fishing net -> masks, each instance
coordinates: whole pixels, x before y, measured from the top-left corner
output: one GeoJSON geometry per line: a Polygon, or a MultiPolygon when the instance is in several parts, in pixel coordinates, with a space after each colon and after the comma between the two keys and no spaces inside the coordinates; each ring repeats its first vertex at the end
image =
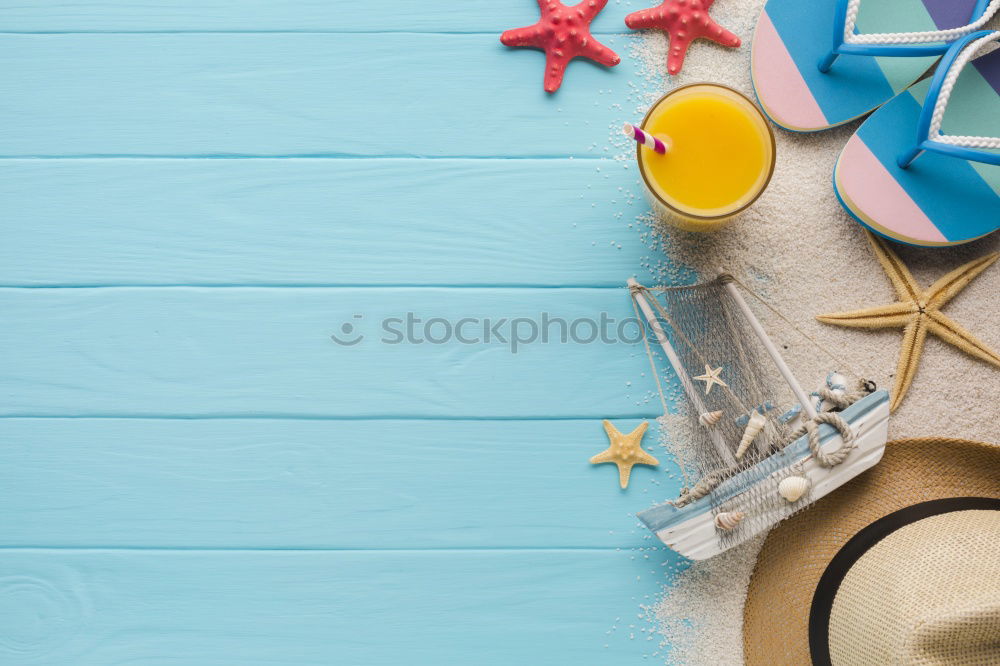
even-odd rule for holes
{"type": "MultiPolygon", "coordinates": [[[[804,502],[788,503],[777,491],[779,476],[767,472],[788,467],[793,461],[784,459],[783,449],[803,433],[795,431],[802,425],[804,408],[762,343],[746,313],[747,301],[737,294],[731,277],[723,276],[708,282],[681,287],[631,287],[635,302],[648,307],[647,345],[666,413],[662,421],[687,485],[674,504],[678,507],[705,495],[710,499],[714,513],[744,511],[751,517],[731,530],[720,530],[719,539],[742,539],[748,530],[754,534],[808,504],[808,490],[804,502]],[[658,326],[667,342],[662,350],[654,328],[658,326]],[[754,474],[740,474],[753,468],[754,474]]],[[[830,388],[803,395],[816,412],[840,409],[851,398],[856,382],[832,373],[825,379],[830,388]],[[850,396],[838,404],[830,401],[838,396],[850,396]]]]}

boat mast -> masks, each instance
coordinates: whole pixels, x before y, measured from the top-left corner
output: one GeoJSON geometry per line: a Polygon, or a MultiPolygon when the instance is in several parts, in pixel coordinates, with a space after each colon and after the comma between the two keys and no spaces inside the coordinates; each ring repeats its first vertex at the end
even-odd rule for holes
{"type": "MultiPolygon", "coordinates": [[[[746,302],[734,281],[730,279],[723,282],[725,287],[750,324],[751,328],[775,364],[780,373],[802,407],[804,413],[810,419],[815,419],[817,414],[808,397],[784,360],[773,341],[769,337],[761,324],[746,302]]],[[[720,276],[727,276],[728,272],[720,271],[720,276]]]]}
{"type": "MultiPolygon", "coordinates": [[[[632,295],[643,314],[671,366],[678,377],[687,396],[694,406],[699,416],[708,410],[669,340],[653,310],[642,292],[633,288],[641,286],[634,278],[629,278],[627,282],[632,295]]],[[[713,444],[720,456],[731,465],[736,463],[732,453],[726,445],[721,433],[710,426],[706,426],[713,444]]]]}

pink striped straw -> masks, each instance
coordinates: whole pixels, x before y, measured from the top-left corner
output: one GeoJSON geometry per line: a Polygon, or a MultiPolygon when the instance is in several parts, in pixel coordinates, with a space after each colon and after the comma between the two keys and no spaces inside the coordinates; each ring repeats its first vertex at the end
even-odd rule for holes
{"type": "Polygon", "coordinates": [[[629,123],[625,123],[623,127],[624,134],[635,140],[638,144],[651,148],[656,152],[663,155],[667,152],[669,139],[665,142],[659,138],[645,132],[639,128],[629,123]]]}

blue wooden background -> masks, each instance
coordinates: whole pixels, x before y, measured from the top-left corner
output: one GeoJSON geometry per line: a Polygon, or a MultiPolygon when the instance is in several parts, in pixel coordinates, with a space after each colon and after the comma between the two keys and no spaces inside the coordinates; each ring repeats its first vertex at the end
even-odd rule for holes
{"type": "MultiPolygon", "coordinates": [[[[677,491],[667,469],[635,468],[629,490],[618,490],[616,468],[586,463],[607,444],[599,419],[612,417],[623,431],[659,412],[641,345],[535,343],[512,354],[505,344],[383,345],[376,340],[378,321],[410,311],[425,317],[630,317],[623,281],[656,261],[631,223],[644,208],[632,169],[606,158],[609,134],[631,111],[625,102],[639,80],[621,19],[641,4],[612,1],[593,26],[624,58],[612,71],[576,60],[556,96],[542,92],[543,54],[501,47],[499,32],[536,21],[535,0],[385,0],[377,4],[338,0],[1,0],[0,5],[0,349],[0,664],[630,664],[667,658],[643,612],[679,563],[639,527],[633,513],[677,491]],[[329,337],[348,321],[368,337],[355,347],[337,346],[329,337]]],[[[651,430],[646,446],[665,459],[651,430]]]]}

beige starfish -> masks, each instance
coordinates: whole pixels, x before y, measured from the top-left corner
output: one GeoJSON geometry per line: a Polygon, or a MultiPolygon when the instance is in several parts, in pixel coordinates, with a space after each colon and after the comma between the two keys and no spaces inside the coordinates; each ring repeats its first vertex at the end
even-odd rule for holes
{"type": "Polygon", "coordinates": [[[694,379],[705,382],[705,393],[706,395],[710,394],[712,388],[717,384],[723,387],[727,387],[727,384],[719,377],[722,371],[721,367],[713,369],[707,364],[705,364],[705,374],[694,377],[694,379]]]}
{"type": "Polygon", "coordinates": [[[625,489],[628,485],[632,467],[637,464],[651,465],[655,466],[659,464],[657,459],[641,448],[641,440],[648,427],[648,422],[644,422],[629,434],[622,434],[609,420],[604,420],[603,425],[610,441],[609,448],[591,458],[590,463],[595,464],[612,462],[618,465],[621,489],[625,489]]]}
{"type": "Polygon", "coordinates": [[[903,328],[904,332],[902,346],[892,391],[890,410],[895,410],[903,399],[914,377],[927,333],[931,333],[974,357],[1000,367],[1000,356],[964,328],[939,311],[939,310],[976,277],[1000,257],[1000,253],[992,253],[971,261],[948,273],[926,289],[921,288],[901,260],[882,239],[866,231],[871,246],[879,262],[889,278],[900,300],[892,304],[848,312],[820,315],[816,317],[821,322],[843,326],[872,329],[889,328],[903,328]]]}

